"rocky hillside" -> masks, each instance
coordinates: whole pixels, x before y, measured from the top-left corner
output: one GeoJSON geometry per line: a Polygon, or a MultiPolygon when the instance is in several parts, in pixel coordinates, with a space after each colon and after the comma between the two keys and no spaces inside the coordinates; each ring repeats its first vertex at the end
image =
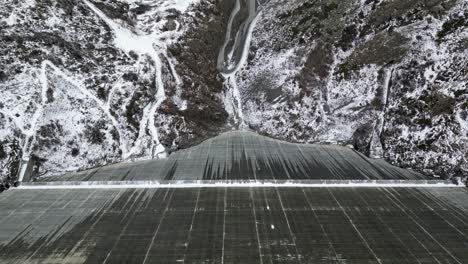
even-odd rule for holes
{"type": "Polygon", "coordinates": [[[19,161],[29,159],[36,176],[58,174],[126,160],[164,158],[172,151],[194,145],[205,139],[230,129],[248,129],[269,136],[295,142],[323,142],[353,145],[357,150],[373,157],[381,157],[401,167],[408,167],[432,176],[445,178],[466,175],[468,170],[468,3],[463,0],[326,0],[264,1],[244,0],[87,0],[6,0],[0,10],[0,175],[17,174],[19,161]],[[236,69],[230,76],[220,72],[219,58],[232,62],[236,69]],[[234,47],[228,56],[220,56],[221,47],[234,47]],[[256,17],[252,21],[248,10],[255,1],[256,17]]]}
{"type": "Polygon", "coordinates": [[[254,129],[266,134],[301,142],[318,141],[334,141],[352,143],[359,151],[374,157],[383,157],[393,163],[418,170],[434,176],[449,177],[467,171],[468,147],[468,86],[468,3],[464,1],[400,1],[296,1],[285,8],[280,1],[271,1],[264,7],[254,33],[249,63],[239,76],[240,87],[244,94],[248,122],[254,129]]]}

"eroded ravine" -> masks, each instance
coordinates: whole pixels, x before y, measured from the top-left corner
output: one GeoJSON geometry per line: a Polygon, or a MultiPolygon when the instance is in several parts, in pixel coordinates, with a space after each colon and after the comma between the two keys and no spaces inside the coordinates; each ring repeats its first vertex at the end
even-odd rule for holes
{"type": "Polygon", "coordinates": [[[154,118],[157,110],[161,104],[166,98],[161,72],[162,63],[160,57],[160,52],[156,51],[153,45],[157,39],[155,35],[138,35],[123,27],[114,22],[90,2],[86,0],[83,0],[85,4],[109,26],[114,33],[115,37],[114,41],[117,47],[126,52],[134,51],[139,54],[149,56],[154,63],[156,76],[155,77],[156,89],[153,100],[150,104],[145,107],[137,140],[133,146],[124,157],[124,159],[128,158],[136,152],[142,142],[142,137],[148,131],[152,138],[152,156],[161,157],[165,156],[165,147],[160,143],[158,130],[155,125],[154,118]]]}
{"type": "Polygon", "coordinates": [[[236,73],[244,66],[246,62],[251,41],[252,33],[256,23],[260,10],[260,4],[255,0],[236,0],[232,10],[227,24],[225,41],[221,47],[218,55],[217,64],[217,68],[225,79],[224,83],[225,89],[225,104],[226,110],[234,119],[234,125],[238,128],[242,129],[247,126],[245,122],[242,107],[242,102],[241,93],[238,88],[236,78],[236,73]]]}

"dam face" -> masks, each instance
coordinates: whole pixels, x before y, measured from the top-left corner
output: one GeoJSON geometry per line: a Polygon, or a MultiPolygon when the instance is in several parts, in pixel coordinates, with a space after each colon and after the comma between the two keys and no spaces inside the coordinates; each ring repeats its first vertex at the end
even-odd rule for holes
{"type": "Polygon", "coordinates": [[[465,263],[468,258],[466,247],[468,231],[461,219],[467,219],[468,194],[466,189],[440,188],[436,189],[400,188],[192,188],[188,189],[45,190],[20,190],[10,191],[0,196],[0,253],[1,263],[175,263],[184,261],[190,263],[437,263],[465,263]],[[16,201],[18,206],[13,206],[9,201],[16,201]],[[438,253],[428,255],[428,250],[438,253]]]}
{"type": "Polygon", "coordinates": [[[423,175],[410,171],[395,167],[381,160],[371,160],[350,148],[333,145],[313,145],[288,143],[266,137],[250,132],[235,131],[222,134],[191,148],[179,151],[174,153],[166,159],[112,165],[88,171],[40,179],[40,181],[135,181],[152,180],[187,180],[191,181],[200,180],[275,180],[416,180],[426,179],[423,175]]]}
{"type": "Polygon", "coordinates": [[[287,143],[248,132],[233,131],[210,139],[197,146],[174,153],[166,159],[131,163],[116,164],[92,170],[40,179],[34,182],[23,182],[21,186],[0,195],[0,263],[299,263],[465,263],[468,259],[466,248],[468,233],[463,219],[468,219],[468,189],[441,181],[425,179],[422,175],[389,165],[383,161],[369,159],[349,148],[332,145],[306,145],[287,143]]]}

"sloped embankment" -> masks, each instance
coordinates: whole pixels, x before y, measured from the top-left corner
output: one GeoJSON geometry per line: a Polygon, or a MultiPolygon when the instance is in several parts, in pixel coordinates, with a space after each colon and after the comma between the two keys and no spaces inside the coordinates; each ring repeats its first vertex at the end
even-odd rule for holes
{"type": "Polygon", "coordinates": [[[398,168],[380,160],[373,160],[365,157],[352,149],[340,146],[332,145],[297,144],[284,142],[249,132],[235,132],[228,132],[216,137],[205,141],[199,145],[173,153],[167,159],[117,164],[81,172],[52,177],[43,178],[39,181],[114,181],[147,180],[264,180],[268,179],[283,180],[293,179],[298,180],[337,179],[356,180],[398,179],[424,179],[423,175],[411,171],[398,168]]]}

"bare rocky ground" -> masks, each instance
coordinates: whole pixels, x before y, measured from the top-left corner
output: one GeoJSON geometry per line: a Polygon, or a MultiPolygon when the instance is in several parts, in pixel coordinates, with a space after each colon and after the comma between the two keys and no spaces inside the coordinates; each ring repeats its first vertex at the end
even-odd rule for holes
{"type": "MultiPolygon", "coordinates": [[[[130,51],[117,45],[114,30],[82,1],[8,0],[0,8],[0,171],[4,177],[12,174],[12,160],[17,160],[18,149],[22,149],[22,155],[30,150],[36,176],[59,174],[68,171],[81,170],[125,160],[147,159],[161,157],[156,150],[160,143],[168,152],[194,145],[205,139],[236,127],[226,109],[225,94],[227,89],[216,67],[218,52],[224,40],[227,21],[234,1],[198,1],[183,7],[171,3],[176,1],[90,1],[109,18],[140,37],[153,33],[160,37],[154,41],[161,67],[147,54],[130,51]],[[147,111],[155,102],[161,85],[156,81],[159,73],[162,80],[165,96],[155,112],[147,111]],[[34,139],[28,148],[27,143],[32,134],[34,139]],[[157,128],[158,138],[154,136],[153,127],[157,128]],[[34,127],[35,113],[38,118],[34,127]]],[[[295,142],[328,142],[353,145],[358,151],[373,157],[381,157],[401,167],[408,167],[431,176],[448,178],[467,174],[468,144],[468,22],[467,3],[461,0],[311,1],[307,0],[289,1],[271,0],[261,5],[246,65],[236,76],[241,96],[245,122],[251,130],[273,137],[295,142]]]]}

